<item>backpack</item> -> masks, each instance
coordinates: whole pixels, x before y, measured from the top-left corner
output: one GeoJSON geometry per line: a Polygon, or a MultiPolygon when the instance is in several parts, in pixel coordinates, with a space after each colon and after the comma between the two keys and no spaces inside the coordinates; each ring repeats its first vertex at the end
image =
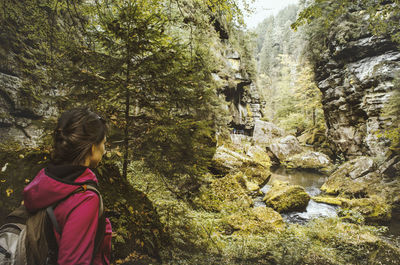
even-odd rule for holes
{"type": "Polygon", "coordinates": [[[96,187],[86,184],[81,186],[61,200],[46,208],[30,214],[26,209],[24,205],[22,205],[10,214],[7,218],[7,223],[0,227],[0,265],[50,265],[57,264],[58,249],[56,239],[53,231],[53,227],[60,235],[62,233],[54,214],[54,210],[57,205],[72,195],[79,192],[83,192],[90,190],[96,193],[99,197],[99,217],[98,228],[96,233],[94,249],[91,264],[95,256],[99,250],[105,234],[105,220],[102,197],[96,187]]]}

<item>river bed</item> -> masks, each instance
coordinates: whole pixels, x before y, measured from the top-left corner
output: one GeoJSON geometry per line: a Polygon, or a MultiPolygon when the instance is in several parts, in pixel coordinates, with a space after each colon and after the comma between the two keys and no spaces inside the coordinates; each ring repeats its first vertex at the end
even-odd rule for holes
{"type": "MultiPolygon", "coordinates": [[[[276,180],[289,182],[290,184],[302,186],[311,197],[319,195],[321,192],[320,188],[328,178],[328,176],[314,171],[298,170],[289,170],[283,167],[273,168],[270,181],[260,189],[264,195],[271,188],[271,184],[276,180]]],[[[311,199],[305,211],[303,212],[295,212],[283,213],[281,214],[285,221],[289,223],[296,223],[303,224],[315,218],[326,217],[336,217],[337,215],[338,206],[329,205],[324,203],[317,203],[311,199]]],[[[385,237],[387,239],[399,246],[400,246],[400,215],[394,219],[387,225],[388,230],[385,237]]],[[[254,207],[266,207],[265,203],[262,200],[264,196],[259,196],[254,199],[254,207]]]]}
{"type": "MultiPolygon", "coordinates": [[[[278,168],[272,169],[272,174],[269,183],[262,187],[261,190],[264,194],[271,188],[271,184],[276,180],[289,182],[290,184],[302,186],[311,197],[319,195],[321,193],[320,188],[327,179],[329,177],[314,171],[296,170],[288,170],[282,166],[278,168]]],[[[333,217],[337,216],[336,210],[337,212],[338,207],[322,203],[320,203],[310,200],[309,204],[304,212],[290,212],[281,214],[285,221],[291,223],[299,223],[303,224],[312,219],[322,217],[333,217]]],[[[255,197],[255,207],[265,207],[265,204],[262,200],[263,196],[255,197]]]]}

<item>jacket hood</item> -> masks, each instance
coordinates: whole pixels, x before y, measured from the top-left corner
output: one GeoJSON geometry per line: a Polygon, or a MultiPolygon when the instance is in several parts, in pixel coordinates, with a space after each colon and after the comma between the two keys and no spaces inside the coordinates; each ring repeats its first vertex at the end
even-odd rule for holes
{"type": "Polygon", "coordinates": [[[30,212],[34,212],[40,209],[45,208],[56,203],[65,198],[83,184],[91,184],[97,185],[97,179],[94,173],[89,168],[81,166],[63,165],[51,165],[46,168],[42,169],[28,185],[24,189],[23,194],[25,207],[30,212]]]}

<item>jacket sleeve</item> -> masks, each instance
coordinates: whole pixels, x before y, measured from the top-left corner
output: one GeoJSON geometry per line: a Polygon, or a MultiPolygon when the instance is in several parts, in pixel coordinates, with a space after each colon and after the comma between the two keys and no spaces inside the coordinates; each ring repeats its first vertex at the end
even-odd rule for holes
{"type": "Polygon", "coordinates": [[[85,195],[80,202],[69,212],[63,227],[62,230],[62,234],[59,239],[58,265],[88,265],[91,263],[94,246],[94,241],[97,229],[98,223],[99,197],[91,191],[90,194],[85,195]]]}

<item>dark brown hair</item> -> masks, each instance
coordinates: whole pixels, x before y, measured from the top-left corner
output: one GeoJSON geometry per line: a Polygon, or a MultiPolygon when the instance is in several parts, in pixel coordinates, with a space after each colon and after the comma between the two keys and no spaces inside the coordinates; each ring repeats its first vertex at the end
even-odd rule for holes
{"type": "Polygon", "coordinates": [[[107,126],[105,120],[95,113],[86,108],[75,108],[63,113],[58,120],[53,136],[54,143],[52,157],[52,163],[57,165],[62,164],[68,164],[79,165],[83,163],[87,155],[91,153],[91,148],[93,144],[100,144],[105,137],[107,132],[107,126]]]}

